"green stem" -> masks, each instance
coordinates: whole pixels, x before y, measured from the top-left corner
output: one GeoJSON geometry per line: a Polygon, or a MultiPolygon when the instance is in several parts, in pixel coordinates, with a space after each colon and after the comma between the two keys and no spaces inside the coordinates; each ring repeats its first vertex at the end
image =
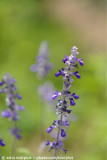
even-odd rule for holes
{"type": "MultiPolygon", "coordinates": [[[[13,139],[12,148],[11,156],[15,156],[16,144],[16,137],[14,135],[13,139]]],[[[14,123],[14,128],[16,128],[16,120],[14,123]]]]}

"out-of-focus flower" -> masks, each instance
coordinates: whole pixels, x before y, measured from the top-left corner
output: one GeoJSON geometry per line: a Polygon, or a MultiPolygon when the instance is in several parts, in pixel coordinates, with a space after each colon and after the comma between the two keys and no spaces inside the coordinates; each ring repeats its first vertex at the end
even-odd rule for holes
{"type": "MultiPolygon", "coordinates": [[[[16,121],[20,120],[19,119],[19,116],[18,111],[23,111],[24,109],[24,107],[16,104],[16,100],[14,99],[20,99],[18,100],[22,99],[22,98],[18,92],[17,94],[17,87],[15,86],[16,80],[14,78],[10,78],[10,75],[9,74],[5,74],[4,78],[3,79],[0,83],[1,87],[2,85],[3,87],[0,91],[0,93],[2,93],[6,94],[6,104],[8,108],[7,110],[3,110],[1,114],[2,117],[5,117],[12,121],[16,123],[16,121]]],[[[14,133],[13,135],[16,137],[17,137],[14,133]]]]}
{"type": "Polygon", "coordinates": [[[54,103],[52,101],[52,95],[54,94],[55,90],[53,84],[50,82],[45,82],[45,83],[39,86],[38,88],[38,92],[42,99],[43,100],[47,103],[52,103],[50,104],[54,103]]]}
{"type": "Polygon", "coordinates": [[[20,134],[21,130],[20,129],[16,127],[17,128],[12,128],[10,129],[10,133],[13,135],[19,140],[21,139],[21,135],[20,134]]]}
{"type": "Polygon", "coordinates": [[[52,64],[49,62],[49,58],[48,55],[49,57],[48,45],[46,41],[43,41],[40,46],[39,52],[37,58],[36,56],[36,60],[35,65],[34,63],[31,67],[31,71],[33,72],[37,72],[38,77],[43,78],[47,75],[52,68],[52,64]]]}
{"type": "Polygon", "coordinates": [[[4,147],[5,145],[4,141],[2,141],[4,140],[0,138],[0,146],[4,147]]]}

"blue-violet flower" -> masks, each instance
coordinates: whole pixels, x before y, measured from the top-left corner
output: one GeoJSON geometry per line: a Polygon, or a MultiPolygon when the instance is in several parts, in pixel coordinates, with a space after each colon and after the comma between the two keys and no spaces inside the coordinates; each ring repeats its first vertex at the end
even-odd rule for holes
{"type": "Polygon", "coordinates": [[[52,99],[52,95],[53,95],[55,91],[54,87],[52,83],[48,81],[49,82],[46,82],[38,87],[38,92],[42,99],[43,101],[44,99],[44,102],[52,104],[53,103],[52,99]]]}
{"type": "Polygon", "coordinates": [[[53,125],[48,128],[47,131],[49,133],[51,133],[53,129],[57,129],[58,130],[57,133],[56,142],[50,142],[48,139],[46,145],[49,145],[50,147],[49,151],[51,151],[53,149],[55,150],[54,155],[55,157],[57,151],[62,150],[66,153],[67,150],[63,148],[63,144],[62,141],[59,140],[61,135],[61,137],[66,137],[66,133],[64,129],[65,127],[70,126],[70,125],[66,119],[64,122],[63,118],[64,119],[63,117],[67,117],[71,112],[73,110],[68,107],[70,106],[74,106],[76,104],[75,101],[75,100],[79,99],[79,96],[75,93],[71,93],[70,88],[72,85],[73,80],[73,76],[76,76],[78,79],[81,78],[78,71],[75,69],[78,69],[78,62],[82,67],[84,64],[82,60],[83,59],[78,59],[77,56],[79,53],[77,51],[78,48],[75,45],[71,50],[71,54],[68,58],[67,54],[63,60],[63,63],[65,63],[66,67],[58,71],[55,75],[56,77],[63,76],[63,88],[62,92],[57,91],[53,94],[52,99],[52,100],[57,99],[58,101],[57,105],[56,106],[56,113],[60,115],[60,119],[58,120],[54,120],[54,121],[53,125]]]}
{"type": "Polygon", "coordinates": [[[48,45],[46,41],[43,41],[40,46],[39,52],[37,58],[36,56],[36,60],[35,65],[34,63],[31,67],[31,71],[33,72],[37,72],[38,77],[43,78],[47,75],[52,68],[52,64],[48,61],[49,57],[48,59],[48,51],[49,53],[48,49],[48,45]]]}
{"type": "Polygon", "coordinates": [[[14,78],[10,78],[10,75],[9,74],[5,74],[4,78],[3,79],[0,83],[1,87],[2,85],[3,87],[0,91],[0,93],[5,93],[6,95],[6,104],[8,108],[7,110],[3,110],[1,114],[2,117],[5,117],[14,122],[15,124],[14,128],[9,129],[12,131],[10,133],[14,135],[17,139],[20,139],[21,137],[19,134],[19,130],[16,126],[16,123],[19,119],[18,111],[23,111],[24,109],[24,107],[16,104],[15,98],[16,99],[20,99],[18,100],[22,99],[22,98],[19,93],[15,92],[17,91],[16,85],[15,87],[16,80],[14,78]]]}

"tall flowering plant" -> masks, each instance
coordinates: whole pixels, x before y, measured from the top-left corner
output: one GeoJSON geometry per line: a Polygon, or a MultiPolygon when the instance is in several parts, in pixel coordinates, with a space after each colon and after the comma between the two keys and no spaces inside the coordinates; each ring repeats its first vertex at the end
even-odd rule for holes
{"type": "Polygon", "coordinates": [[[66,135],[65,128],[71,125],[69,123],[67,120],[64,120],[64,117],[66,117],[71,113],[72,109],[69,107],[75,105],[75,100],[79,99],[79,96],[74,93],[71,92],[70,89],[72,85],[73,80],[73,76],[76,76],[79,80],[81,77],[76,69],[78,69],[78,62],[82,67],[84,64],[81,57],[79,60],[77,57],[77,56],[79,53],[77,51],[78,48],[75,45],[71,50],[71,54],[68,58],[67,54],[63,60],[63,62],[66,66],[60,70],[54,75],[57,77],[62,76],[63,78],[63,87],[62,92],[56,91],[52,97],[53,100],[58,99],[58,102],[56,106],[56,113],[60,115],[60,118],[58,120],[54,120],[53,124],[47,129],[47,133],[51,133],[53,129],[55,129],[57,130],[56,141],[52,142],[51,143],[48,139],[46,145],[49,145],[50,149],[49,150],[50,152],[53,148],[54,150],[54,156],[56,156],[57,151],[63,150],[66,154],[67,149],[64,149],[63,147],[63,143],[60,137],[66,137],[66,135]]]}
{"type": "MultiPolygon", "coordinates": [[[[40,128],[41,138],[44,139],[44,118],[46,115],[46,111],[45,113],[46,108],[44,107],[44,103],[49,104],[53,104],[49,102],[51,102],[51,97],[54,92],[53,90],[54,90],[53,84],[51,82],[47,82],[46,83],[45,79],[53,67],[51,62],[49,60],[49,52],[48,45],[47,41],[42,41],[40,45],[39,52],[38,50],[38,55],[36,57],[35,64],[33,64],[30,68],[31,71],[36,73],[38,79],[39,79],[41,83],[38,88],[38,92],[41,104],[40,111],[41,118],[40,123],[41,121],[40,126],[40,128]],[[45,82],[43,82],[44,80],[45,82]]],[[[44,147],[45,145],[43,141],[44,147]]]]}
{"type": "Polygon", "coordinates": [[[21,130],[17,127],[17,121],[19,120],[19,116],[18,111],[23,111],[24,109],[24,107],[20,105],[17,105],[16,100],[14,99],[18,99],[21,100],[22,98],[18,92],[17,94],[17,87],[15,86],[16,80],[14,78],[10,78],[10,75],[9,74],[5,74],[3,79],[0,83],[0,86],[3,86],[1,90],[0,89],[0,93],[4,93],[6,96],[6,104],[8,108],[8,109],[2,111],[1,116],[4,117],[8,118],[9,120],[13,121],[14,125],[13,128],[9,129],[10,133],[11,134],[16,137],[19,141],[21,139],[21,135],[20,134],[21,130]]]}

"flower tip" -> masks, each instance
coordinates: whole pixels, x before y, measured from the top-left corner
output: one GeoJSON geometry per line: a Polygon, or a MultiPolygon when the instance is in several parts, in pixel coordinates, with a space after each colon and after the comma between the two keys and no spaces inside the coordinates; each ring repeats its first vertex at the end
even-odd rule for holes
{"type": "Polygon", "coordinates": [[[58,73],[55,74],[56,77],[59,77],[60,75],[59,71],[58,73]]]}
{"type": "Polygon", "coordinates": [[[0,144],[3,148],[5,145],[5,144],[3,140],[1,138],[0,140],[0,144]]]}
{"type": "Polygon", "coordinates": [[[66,131],[65,133],[64,129],[61,129],[61,137],[66,137],[66,131]]]}
{"type": "Polygon", "coordinates": [[[49,145],[50,143],[49,139],[48,141],[47,139],[46,145],[49,145]]]}
{"type": "Polygon", "coordinates": [[[85,62],[81,61],[79,62],[82,67],[84,64],[84,63],[85,62]]]}
{"type": "Polygon", "coordinates": [[[53,129],[53,127],[51,126],[47,129],[47,133],[51,133],[51,132],[53,129]]]}

